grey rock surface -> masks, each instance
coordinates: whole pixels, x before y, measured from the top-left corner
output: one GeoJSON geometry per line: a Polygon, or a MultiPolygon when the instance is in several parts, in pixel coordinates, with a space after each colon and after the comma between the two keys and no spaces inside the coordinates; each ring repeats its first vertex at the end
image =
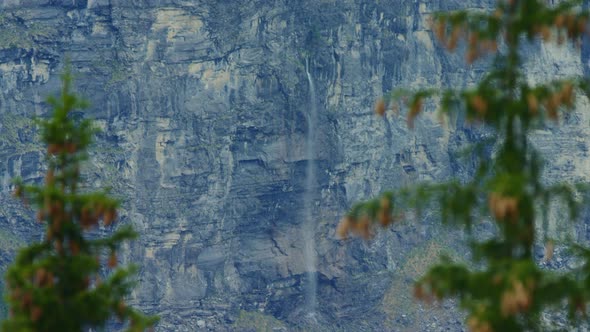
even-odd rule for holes
{"type": "MultiPolygon", "coordinates": [[[[133,224],[142,236],[125,248],[127,261],[140,264],[140,282],[131,301],[139,309],[162,316],[157,331],[300,331],[417,331],[457,331],[463,329],[461,314],[449,303],[427,308],[412,301],[411,284],[445,250],[457,254],[459,233],[438,228],[436,212],[426,213],[420,222],[408,222],[378,235],[372,242],[338,240],[333,232],[338,220],[354,202],[406,184],[468,176],[472,168],[454,155],[461,146],[486,134],[484,129],[464,125],[461,118],[440,123],[433,104],[410,132],[402,115],[377,118],[372,111],[375,100],[395,87],[470,86],[486,71],[486,60],[466,67],[461,52],[449,54],[435,41],[428,25],[431,12],[468,6],[483,9],[490,8],[494,1],[240,0],[0,0],[0,174],[2,178],[0,201],[0,264],[6,267],[17,247],[40,236],[30,211],[10,197],[10,179],[18,175],[30,182],[42,181],[43,152],[28,118],[49,112],[43,98],[59,89],[59,74],[68,58],[76,75],[77,90],[92,102],[91,110],[83,112],[102,128],[85,173],[89,186],[110,186],[123,203],[121,222],[133,224]],[[310,90],[304,67],[307,60],[317,89],[319,121],[314,159],[317,165],[315,214],[318,281],[318,312],[311,318],[304,313],[306,278],[302,239],[304,180],[307,164],[305,147],[310,90]]],[[[588,100],[579,98],[579,110],[562,121],[561,126],[539,131],[532,139],[547,155],[547,179],[590,180],[588,100]]],[[[541,81],[550,75],[582,75],[588,68],[588,47],[550,47],[537,42],[529,48],[533,58],[528,64],[531,81],[541,81]]],[[[584,225],[577,228],[577,236],[587,242],[589,234],[584,225]]]]}

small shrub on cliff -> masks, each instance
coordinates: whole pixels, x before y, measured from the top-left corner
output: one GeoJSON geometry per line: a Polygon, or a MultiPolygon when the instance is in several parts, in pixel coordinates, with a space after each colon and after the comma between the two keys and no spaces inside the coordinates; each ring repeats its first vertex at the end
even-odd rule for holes
{"type": "Polygon", "coordinates": [[[129,331],[143,331],[158,320],[154,317],[147,317],[127,305],[125,301],[132,289],[134,268],[116,268],[118,263],[117,250],[122,242],[137,237],[131,227],[119,227],[110,236],[104,237],[89,236],[89,232],[101,226],[112,228],[117,218],[118,201],[110,197],[106,191],[88,192],[80,190],[80,163],[87,158],[86,149],[91,142],[94,130],[89,120],[76,121],[70,114],[74,109],[86,108],[86,103],[70,91],[71,79],[68,73],[62,76],[63,85],[60,97],[47,99],[54,111],[50,118],[38,121],[43,142],[47,145],[46,158],[48,165],[44,185],[26,185],[17,180],[15,193],[26,205],[30,204],[37,209],[37,220],[45,226],[44,240],[20,250],[13,264],[6,273],[7,299],[9,307],[9,318],[2,323],[2,331],[60,331],[74,332],[103,327],[112,316],[127,323],[129,331]],[[106,273],[106,268],[111,269],[111,273],[106,273]]]}
{"type": "Polygon", "coordinates": [[[474,124],[480,124],[494,134],[494,153],[491,157],[474,152],[479,159],[475,176],[467,182],[455,180],[439,184],[423,184],[386,193],[380,197],[354,206],[338,227],[337,232],[342,238],[352,233],[369,239],[380,226],[389,226],[401,215],[404,207],[426,208],[434,201],[440,209],[442,221],[470,230],[473,223],[492,219],[496,229],[495,235],[486,239],[472,238],[471,250],[475,264],[468,266],[446,259],[431,268],[415,285],[415,297],[426,302],[455,297],[468,315],[467,324],[471,331],[517,331],[541,329],[541,315],[550,308],[566,311],[571,320],[587,316],[587,303],[590,298],[590,250],[576,244],[569,245],[584,263],[572,271],[564,272],[549,271],[544,263],[552,259],[554,245],[547,232],[548,205],[560,199],[569,209],[569,219],[575,219],[580,207],[579,197],[585,186],[570,184],[549,184],[541,179],[543,160],[528,135],[534,130],[546,126],[548,122],[558,123],[561,112],[573,109],[578,92],[588,95],[588,81],[575,78],[558,79],[537,85],[530,85],[523,70],[523,44],[540,41],[557,43],[578,42],[587,31],[588,14],[579,10],[577,1],[561,1],[552,7],[541,0],[500,0],[494,12],[464,11],[436,14],[432,31],[443,45],[452,50],[464,43],[467,63],[489,55],[494,57],[493,67],[475,87],[465,90],[444,90],[399,91],[377,102],[375,111],[383,117],[389,108],[397,108],[400,100],[406,100],[408,108],[407,120],[410,127],[423,108],[424,101],[429,98],[440,102],[440,110],[445,116],[457,112],[474,124]],[[545,244],[545,257],[535,260],[534,246],[545,244]]]}

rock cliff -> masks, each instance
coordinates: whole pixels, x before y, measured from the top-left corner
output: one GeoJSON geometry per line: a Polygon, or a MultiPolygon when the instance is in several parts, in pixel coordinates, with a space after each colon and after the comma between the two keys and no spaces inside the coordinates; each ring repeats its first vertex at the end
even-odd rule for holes
{"type": "MultiPolygon", "coordinates": [[[[369,243],[358,240],[339,241],[333,233],[337,221],[353,202],[402,185],[469,175],[470,163],[455,156],[462,144],[486,135],[485,130],[464,125],[461,118],[440,123],[433,103],[411,132],[402,116],[375,117],[372,108],[377,97],[399,86],[469,86],[485,73],[486,61],[465,67],[461,52],[449,54],[435,42],[428,24],[431,12],[468,6],[481,9],[493,7],[493,1],[243,0],[1,0],[0,5],[0,171],[3,179],[0,200],[0,233],[1,265],[7,265],[16,247],[40,236],[30,212],[10,197],[10,179],[18,175],[29,181],[41,181],[43,154],[29,118],[46,114],[45,96],[58,90],[60,74],[68,58],[75,73],[77,90],[93,104],[82,116],[94,118],[102,130],[85,173],[89,186],[110,186],[123,201],[122,222],[134,224],[142,238],[125,248],[127,261],[140,264],[139,284],[131,302],[144,311],[162,316],[157,331],[234,330],[460,330],[462,318],[449,302],[439,307],[423,307],[411,301],[411,283],[445,249],[460,259],[458,233],[436,227],[436,212],[425,213],[421,222],[409,222],[382,233],[369,243]],[[317,170],[312,184],[316,275],[307,273],[303,241],[305,177],[311,159],[317,170]],[[313,156],[306,152],[312,95],[316,95],[317,109],[313,156]],[[306,311],[306,292],[311,276],[317,278],[317,304],[314,316],[306,311]]],[[[580,99],[580,108],[557,126],[539,132],[533,139],[547,154],[547,179],[590,180],[588,102],[580,99]]],[[[588,70],[588,47],[552,47],[537,42],[530,46],[530,54],[538,54],[527,64],[532,80],[542,80],[550,75],[580,75],[588,70]]],[[[585,226],[580,226],[577,235],[587,241],[585,226]]]]}

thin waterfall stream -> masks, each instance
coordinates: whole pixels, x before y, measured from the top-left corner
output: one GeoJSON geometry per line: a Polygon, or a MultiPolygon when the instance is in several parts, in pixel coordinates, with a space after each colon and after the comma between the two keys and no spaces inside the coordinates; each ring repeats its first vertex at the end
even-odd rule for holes
{"type": "Polygon", "coordinates": [[[316,136],[318,111],[315,85],[310,70],[310,66],[309,59],[306,59],[306,73],[309,86],[309,93],[310,97],[309,106],[309,113],[307,119],[306,152],[307,167],[305,177],[304,208],[303,236],[304,252],[304,260],[307,277],[306,294],[306,307],[308,315],[314,315],[316,310],[317,302],[317,261],[315,245],[315,224],[313,216],[313,206],[316,199],[316,149],[316,136]]]}

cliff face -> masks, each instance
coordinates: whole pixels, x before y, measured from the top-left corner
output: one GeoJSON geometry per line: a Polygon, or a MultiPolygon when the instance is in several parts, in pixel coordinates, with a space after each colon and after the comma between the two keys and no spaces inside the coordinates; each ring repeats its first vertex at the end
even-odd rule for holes
{"type": "MultiPolygon", "coordinates": [[[[411,301],[411,283],[444,248],[454,250],[457,235],[432,226],[437,215],[427,212],[422,223],[408,223],[378,235],[372,242],[338,241],[333,230],[339,218],[353,202],[408,183],[469,175],[470,163],[457,160],[454,153],[465,142],[476,140],[485,132],[475,127],[463,127],[461,118],[439,123],[433,104],[410,132],[402,116],[374,117],[373,102],[384,93],[399,86],[468,86],[485,72],[486,62],[464,67],[462,53],[448,54],[434,40],[428,24],[431,11],[463,7],[490,8],[491,1],[246,0],[4,0],[0,6],[0,171],[3,179],[0,210],[2,264],[6,264],[16,246],[39,237],[31,215],[9,196],[10,178],[18,175],[29,181],[41,181],[43,154],[28,118],[48,112],[44,97],[58,90],[60,72],[68,58],[76,75],[77,90],[91,101],[93,107],[84,113],[103,128],[85,173],[90,186],[110,186],[123,201],[122,222],[135,225],[142,237],[127,248],[126,260],[141,265],[140,281],[132,302],[144,311],[161,315],[160,331],[241,330],[255,327],[316,330],[457,329],[462,318],[445,303],[442,308],[422,308],[411,301]],[[315,223],[315,250],[317,254],[317,314],[306,314],[306,288],[310,283],[302,236],[306,169],[310,158],[305,153],[313,87],[317,96],[318,124],[315,130],[315,197],[312,206],[315,223]],[[310,86],[306,67],[315,84],[310,86]]],[[[560,128],[549,128],[533,138],[548,155],[548,178],[589,179],[587,101],[580,100],[580,111],[568,117],[560,128]]],[[[541,80],[551,74],[582,74],[585,70],[587,49],[557,48],[534,44],[530,52],[539,55],[528,64],[532,80],[541,80]]]]}

